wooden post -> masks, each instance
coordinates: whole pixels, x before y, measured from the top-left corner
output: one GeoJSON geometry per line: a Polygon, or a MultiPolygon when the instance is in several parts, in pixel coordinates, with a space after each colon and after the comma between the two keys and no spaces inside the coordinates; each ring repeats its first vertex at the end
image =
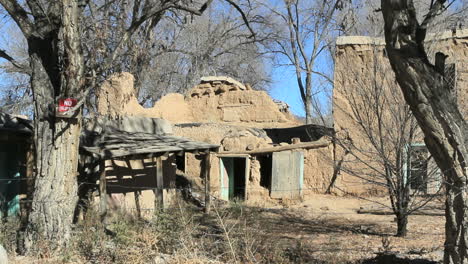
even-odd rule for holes
{"type": "Polygon", "coordinates": [[[210,153],[209,151],[205,154],[204,159],[204,167],[205,189],[205,207],[204,209],[205,213],[209,213],[210,211],[211,202],[210,195],[211,197],[210,185],[210,153]]]}
{"type": "Polygon", "coordinates": [[[101,221],[105,222],[104,221],[107,213],[107,194],[106,179],[105,164],[105,160],[100,161],[99,170],[99,177],[100,181],[99,181],[100,201],[100,211],[101,221]]]}
{"type": "Polygon", "coordinates": [[[137,214],[137,216],[140,220],[142,216],[141,213],[140,196],[140,191],[135,191],[134,194],[135,199],[135,203],[137,214]]]}
{"type": "Polygon", "coordinates": [[[163,169],[162,156],[158,156],[156,159],[156,181],[155,202],[155,210],[162,210],[164,209],[163,190],[164,186],[163,181],[163,169]]]}

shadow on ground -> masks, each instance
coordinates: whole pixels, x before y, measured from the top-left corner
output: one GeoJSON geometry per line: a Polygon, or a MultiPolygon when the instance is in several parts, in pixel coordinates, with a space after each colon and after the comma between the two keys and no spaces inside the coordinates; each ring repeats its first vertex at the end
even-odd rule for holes
{"type": "Polygon", "coordinates": [[[365,260],[361,263],[364,264],[437,264],[438,262],[422,259],[414,259],[400,258],[394,254],[390,254],[386,255],[382,254],[374,258],[365,260]]]}

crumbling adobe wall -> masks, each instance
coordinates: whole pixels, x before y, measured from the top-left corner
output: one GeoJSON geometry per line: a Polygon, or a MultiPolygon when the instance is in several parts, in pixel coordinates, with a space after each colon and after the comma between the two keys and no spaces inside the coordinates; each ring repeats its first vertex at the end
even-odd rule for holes
{"type": "Polygon", "coordinates": [[[105,82],[97,92],[97,106],[99,114],[114,116],[141,116],[157,118],[162,118],[174,123],[207,122],[227,123],[237,125],[246,125],[256,127],[284,127],[298,125],[298,121],[285,109],[284,104],[275,103],[271,97],[265,92],[252,90],[234,80],[224,77],[211,77],[202,79],[202,83],[196,86],[185,95],[179,94],[169,94],[163,97],[151,108],[145,108],[140,105],[135,95],[133,84],[135,78],[129,73],[119,73],[114,75],[105,82]]]}
{"type": "MultiPolygon", "coordinates": [[[[283,103],[273,101],[266,92],[251,90],[248,85],[244,86],[230,79],[215,77],[204,78],[201,83],[195,87],[185,95],[177,94],[170,94],[162,98],[151,108],[144,108],[139,105],[133,91],[133,76],[127,73],[121,73],[113,76],[102,86],[97,95],[98,101],[98,112],[103,115],[118,116],[131,116],[160,117],[176,124],[173,128],[173,134],[200,141],[221,145],[220,151],[225,153],[234,152],[242,152],[271,147],[273,146],[272,140],[262,128],[281,128],[298,126],[299,122],[288,112],[287,106],[283,103]]],[[[332,174],[331,146],[324,149],[305,151],[304,186],[311,193],[320,193],[324,191],[332,174]],[[319,183],[321,179],[326,180],[325,184],[319,183]]],[[[247,201],[255,203],[270,201],[268,188],[260,186],[260,165],[254,157],[250,157],[250,172],[247,185],[247,201]]],[[[202,159],[199,155],[187,153],[185,159],[186,164],[184,173],[199,186],[203,186],[202,159]]],[[[216,155],[211,155],[211,187],[213,195],[220,196],[220,161],[216,155]]],[[[284,145],[292,142],[275,142],[284,145]]]]}
{"type": "MultiPolygon", "coordinates": [[[[401,104],[405,103],[400,90],[395,81],[395,77],[385,52],[385,44],[383,39],[376,38],[351,36],[353,37],[340,37],[337,41],[337,49],[335,59],[335,70],[333,98],[333,107],[334,127],[339,139],[351,138],[353,144],[364,152],[371,153],[370,143],[356,122],[356,111],[363,111],[368,106],[359,99],[359,93],[375,84],[384,87],[384,96],[389,102],[396,98],[401,98],[401,104]],[[353,112],[351,104],[357,105],[353,112]]],[[[456,93],[459,107],[466,120],[468,112],[468,73],[467,69],[468,63],[468,29],[428,36],[426,47],[430,58],[434,58],[434,54],[439,51],[449,56],[446,61],[446,65],[454,62],[456,69],[456,93]]],[[[383,191],[376,186],[372,186],[342,170],[338,187],[352,193],[378,193],[383,191]]],[[[346,169],[365,176],[366,172],[360,161],[351,155],[347,155],[343,163],[346,169]]],[[[384,120],[391,114],[395,112],[392,104],[388,104],[383,112],[384,120]]],[[[338,144],[336,150],[336,160],[342,159],[344,151],[338,144]]],[[[358,155],[358,158],[369,159],[370,155],[358,155]]],[[[419,130],[418,137],[422,142],[422,135],[419,130]]]]}
{"type": "MultiPolygon", "coordinates": [[[[185,137],[214,144],[221,144],[220,151],[225,153],[234,152],[240,152],[271,147],[273,146],[272,140],[267,136],[265,131],[261,129],[242,127],[211,123],[205,123],[201,124],[182,124],[174,126],[173,130],[175,134],[185,137]]],[[[304,194],[306,196],[318,193],[324,193],[328,185],[333,174],[333,146],[331,143],[326,147],[316,149],[302,150],[304,153],[304,194]]],[[[277,200],[270,199],[269,193],[269,189],[261,186],[260,181],[261,177],[260,168],[260,164],[256,155],[250,157],[250,173],[248,177],[246,196],[249,203],[254,204],[277,203],[277,200]]],[[[185,174],[196,181],[198,184],[202,184],[201,157],[191,154],[186,154],[186,167],[185,174]]],[[[220,163],[219,158],[212,154],[211,163],[211,185],[214,196],[220,196],[220,163]]]]}
{"type": "Polygon", "coordinates": [[[140,105],[135,95],[134,84],[134,78],[132,74],[124,72],[114,74],[106,81],[103,84],[97,92],[97,111],[102,115],[107,115],[112,117],[133,116],[138,116],[154,118],[160,118],[172,121],[177,120],[177,122],[189,122],[193,121],[192,112],[189,105],[185,102],[184,95],[180,94],[168,94],[155,104],[154,108],[145,108],[140,105]]]}
{"type": "MultiPolygon", "coordinates": [[[[251,128],[212,123],[195,123],[193,124],[182,124],[173,126],[173,130],[176,135],[213,144],[217,144],[221,145],[220,151],[238,151],[238,152],[268,147],[271,147],[271,139],[267,137],[265,132],[260,129],[251,128]]],[[[201,158],[194,154],[186,153],[186,163],[185,174],[189,176],[199,184],[202,184],[201,158]]],[[[212,154],[210,171],[211,179],[211,186],[214,195],[220,195],[220,177],[219,158],[212,154]]]]}
{"type": "Polygon", "coordinates": [[[303,184],[304,191],[304,195],[308,195],[320,193],[323,194],[327,189],[330,183],[331,178],[333,174],[333,143],[328,146],[323,148],[304,150],[304,186],[303,184]]]}

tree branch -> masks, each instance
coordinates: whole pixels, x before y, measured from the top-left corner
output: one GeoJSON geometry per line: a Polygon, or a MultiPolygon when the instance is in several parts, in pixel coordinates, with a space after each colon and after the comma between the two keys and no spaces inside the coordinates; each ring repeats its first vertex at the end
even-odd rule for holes
{"type": "Polygon", "coordinates": [[[0,3],[5,9],[13,19],[26,37],[27,37],[33,34],[34,30],[34,29],[33,25],[28,17],[27,13],[23,7],[15,0],[0,0],[0,3]]]}
{"type": "Polygon", "coordinates": [[[0,50],[0,58],[3,58],[10,62],[13,66],[19,69],[23,72],[26,72],[26,70],[25,66],[21,65],[13,58],[7,54],[4,50],[0,50]]]}
{"type": "Polygon", "coordinates": [[[191,7],[178,4],[174,4],[173,7],[179,10],[185,11],[199,16],[203,14],[203,13],[213,1],[214,0],[208,0],[198,9],[191,7]]]}
{"type": "Polygon", "coordinates": [[[243,11],[234,1],[230,0],[224,0],[227,2],[231,5],[240,13],[243,20],[245,24],[251,33],[251,36],[248,38],[255,38],[256,35],[254,31],[250,25],[249,21],[248,21],[247,17],[243,11]]]}

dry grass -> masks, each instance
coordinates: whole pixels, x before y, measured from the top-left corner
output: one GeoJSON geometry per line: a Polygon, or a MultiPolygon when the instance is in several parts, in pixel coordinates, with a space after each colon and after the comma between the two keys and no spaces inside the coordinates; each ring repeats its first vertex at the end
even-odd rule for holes
{"type": "MultiPolygon", "coordinates": [[[[248,207],[240,203],[233,203],[225,208],[214,208],[209,216],[186,204],[180,204],[174,208],[158,213],[150,219],[144,220],[135,218],[123,213],[114,214],[106,226],[102,225],[96,212],[92,210],[88,211],[85,218],[77,224],[74,230],[75,234],[68,247],[60,251],[51,251],[45,241],[40,242],[41,247],[38,254],[32,258],[18,257],[15,263],[154,263],[155,259],[167,261],[159,263],[325,263],[329,264],[342,263],[379,263],[367,261],[380,253],[395,251],[399,253],[418,252],[431,252],[438,248],[444,233],[421,235],[430,230],[435,230],[435,226],[443,223],[443,218],[427,217],[419,216],[411,220],[429,224],[425,226],[411,225],[408,238],[396,238],[391,236],[394,227],[390,216],[374,216],[350,214],[335,215],[332,208],[324,212],[308,206],[285,209],[268,209],[248,207]]],[[[14,248],[14,232],[2,227],[0,235],[0,242],[4,243],[11,253],[14,248]]],[[[323,201],[316,206],[323,207],[323,201]]]]}

